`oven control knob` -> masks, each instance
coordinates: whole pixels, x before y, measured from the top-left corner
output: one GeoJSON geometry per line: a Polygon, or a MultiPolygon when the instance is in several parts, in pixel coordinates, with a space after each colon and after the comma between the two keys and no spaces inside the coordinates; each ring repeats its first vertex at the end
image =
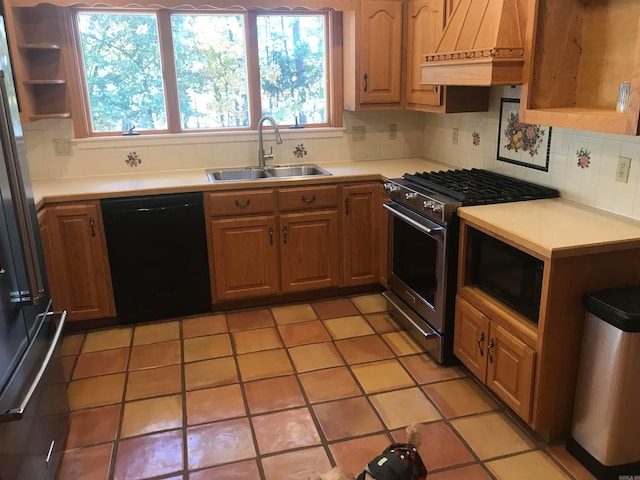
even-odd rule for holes
{"type": "Polygon", "coordinates": [[[405,193],[405,198],[406,200],[410,200],[414,199],[418,197],[418,193],[416,192],[405,193]]]}
{"type": "Polygon", "coordinates": [[[433,201],[427,201],[423,202],[423,208],[427,210],[430,210],[435,213],[440,213],[442,209],[442,206],[433,201]]]}
{"type": "Polygon", "coordinates": [[[384,185],[384,189],[387,193],[392,194],[390,193],[396,192],[400,190],[400,188],[399,186],[392,183],[385,183],[384,185]]]}

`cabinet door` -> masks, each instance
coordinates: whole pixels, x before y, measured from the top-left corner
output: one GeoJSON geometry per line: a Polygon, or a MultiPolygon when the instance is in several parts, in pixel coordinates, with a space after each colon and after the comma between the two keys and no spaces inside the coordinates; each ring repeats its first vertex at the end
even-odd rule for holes
{"type": "Polygon", "coordinates": [[[274,216],[231,218],[209,221],[210,252],[212,252],[213,263],[211,267],[212,289],[212,296],[218,300],[227,300],[269,295],[278,293],[278,267],[276,221],[274,216]]]}
{"type": "Polygon", "coordinates": [[[69,320],[83,320],[110,317],[115,315],[115,310],[111,279],[108,263],[106,244],[98,202],[63,205],[47,208],[47,220],[41,227],[43,234],[45,258],[49,274],[52,299],[56,310],[67,310],[69,320]]]}
{"type": "Polygon", "coordinates": [[[363,0],[360,22],[361,29],[357,48],[360,52],[360,76],[359,83],[361,104],[394,103],[400,103],[401,97],[402,11],[402,1],[384,0],[363,0]]]}
{"type": "Polygon", "coordinates": [[[460,297],[458,296],[456,300],[455,322],[454,329],[454,353],[470,371],[484,383],[486,379],[487,351],[487,346],[489,330],[489,321],[487,317],[460,297]]]}
{"type": "Polygon", "coordinates": [[[372,183],[361,185],[343,186],[342,191],[343,206],[342,211],[342,225],[343,229],[342,238],[343,265],[344,285],[358,285],[376,283],[378,279],[378,217],[377,213],[379,206],[376,193],[380,185],[372,183]]]}
{"type": "Polygon", "coordinates": [[[338,214],[335,210],[280,215],[280,226],[279,230],[280,242],[282,290],[285,293],[338,286],[340,282],[339,262],[340,258],[340,244],[338,232],[338,214]]]}
{"type": "Polygon", "coordinates": [[[524,420],[528,421],[530,417],[535,364],[535,351],[516,338],[500,326],[492,324],[487,355],[488,360],[486,385],[493,391],[524,420]]]}
{"type": "Polygon", "coordinates": [[[424,62],[422,57],[426,53],[434,53],[441,37],[444,26],[444,0],[409,0],[407,20],[407,73],[406,77],[407,87],[407,99],[410,104],[432,105],[437,106],[441,104],[442,98],[442,88],[435,85],[421,85],[421,70],[420,65],[424,62]]]}

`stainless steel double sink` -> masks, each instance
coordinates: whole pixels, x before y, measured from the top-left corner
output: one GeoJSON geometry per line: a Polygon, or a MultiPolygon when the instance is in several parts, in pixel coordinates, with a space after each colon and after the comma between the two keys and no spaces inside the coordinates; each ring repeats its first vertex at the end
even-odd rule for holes
{"type": "Polygon", "coordinates": [[[210,183],[240,181],[249,181],[265,179],[306,177],[311,176],[327,176],[332,174],[328,171],[314,164],[303,164],[299,165],[272,166],[264,167],[249,167],[216,169],[211,169],[205,170],[210,183]]]}

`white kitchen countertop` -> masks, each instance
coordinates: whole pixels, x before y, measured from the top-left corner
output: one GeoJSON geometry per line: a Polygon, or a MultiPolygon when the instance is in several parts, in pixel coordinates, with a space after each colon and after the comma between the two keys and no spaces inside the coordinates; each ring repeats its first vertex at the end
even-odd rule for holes
{"type": "Polygon", "coordinates": [[[458,216],[474,224],[541,255],[546,258],[556,258],[607,251],[640,248],[640,222],[635,220],[559,198],[466,207],[458,208],[458,216]]]}
{"type": "Polygon", "coordinates": [[[33,180],[32,185],[35,201],[38,208],[46,204],[58,202],[92,200],[111,197],[197,191],[220,190],[313,184],[352,180],[357,181],[378,180],[398,177],[407,172],[426,171],[457,168],[452,166],[420,158],[348,162],[325,162],[317,164],[332,173],[332,176],[248,181],[209,183],[204,169],[181,170],[158,172],[124,173],[125,174],[66,178],[51,180],[33,180]]]}

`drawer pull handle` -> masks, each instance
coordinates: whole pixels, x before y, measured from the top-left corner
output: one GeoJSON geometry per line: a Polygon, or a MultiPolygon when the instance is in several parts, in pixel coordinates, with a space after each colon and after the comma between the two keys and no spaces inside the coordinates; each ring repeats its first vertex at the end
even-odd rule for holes
{"type": "Polygon", "coordinates": [[[95,227],[95,221],[93,217],[92,216],[89,218],[89,222],[91,231],[91,236],[94,237],[96,236],[95,227]]]}
{"type": "Polygon", "coordinates": [[[345,200],[345,215],[349,215],[349,210],[350,200],[351,199],[347,198],[345,200]]]}
{"type": "Polygon", "coordinates": [[[367,73],[364,73],[363,80],[364,78],[364,92],[367,92],[368,90],[368,77],[367,73]]]}
{"type": "Polygon", "coordinates": [[[487,352],[490,363],[493,363],[493,356],[491,353],[491,349],[494,348],[495,344],[494,343],[494,339],[491,339],[488,344],[487,347],[487,352]]]}
{"type": "Polygon", "coordinates": [[[480,356],[483,356],[484,352],[483,353],[482,343],[483,343],[485,339],[484,332],[482,332],[480,337],[477,343],[480,351],[480,356]]]}
{"type": "Polygon", "coordinates": [[[237,200],[235,201],[235,205],[240,208],[245,208],[251,204],[251,200],[249,199],[247,199],[244,204],[241,204],[239,200],[237,200]]]}
{"type": "Polygon", "coordinates": [[[271,227],[270,226],[268,230],[269,238],[269,244],[272,245],[273,245],[273,228],[271,227]]]}
{"type": "Polygon", "coordinates": [[[301,198],[303,202],[307,203],[311,203],[315,201],[316,199],[316,195],[314,194],[310,199],[305,197],[303,194],[301,198]]]}
{"type": "Polygon", "coordinates": [[[288,231],[287,226],[284,226],[283,229],[283,241],[286,245],[287,241],[287,235],[288,231]]]}

